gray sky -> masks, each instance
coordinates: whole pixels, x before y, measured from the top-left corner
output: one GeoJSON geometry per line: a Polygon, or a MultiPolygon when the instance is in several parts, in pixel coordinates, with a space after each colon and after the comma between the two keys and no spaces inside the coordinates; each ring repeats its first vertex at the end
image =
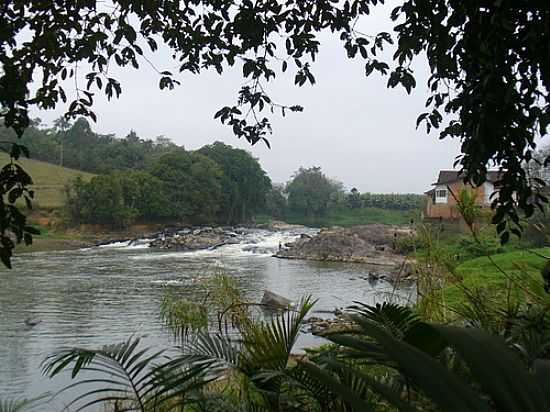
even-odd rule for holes
{"type": "MultiPolygon", "coordinates": [[[[407,192],[420,193],[427,190],[436,177],[438,170],[452,168],[454,158],[459,152],[459,142],[450,140],[439,141],[437,131],[427,135],[424,128],[415,129],[417,115],[423,111],[427,92],[426,87],[427,67],[419,62],[416,68],[417,87],[410,96],[402,89],[386,89],[386,80],[375,74],[367,79],[364,75],[364,63],[359,59],[351,61],[346,58],[345,51],[337,38],[328,34],[322,36],[320,56],[312,69],[318,83],[314,86],[294,87],[292,70],[269,85],[271,96],[276,102],[287,104],[299,104],[305,107],[304,112],[288,114],[284,119],[278,114],[272,116],[273,134],[270,138],[271,150],[260,142],[254,146],[233,136],[230,129],[213,118],[214,113],[223,106],[233,104],[243,81],[238,66],[220,76],[213,72],[181,77],[182,85],[171,91],[159,91],[158,76],[144,61],[139,71],[131,69],[112,73],[122,83],[123,91],[121,98],[108,102],[101,95],[96,95],[95,111],[99,121],[92,126],[98,133],[113,133],[122,138],[133,128],[143,139],[164,135],[188,149],[194,149],[217,140],[249,150],[261,163],[274,182],[286,182],[299,167],[320,166],[327,175],[343,182],[348,189],[355,186],[362,192],[407,192]]],[[[363,23],[362,31],[373,33],[388,28],[390,7],[386,7],[363,23]]],[[[67,108],[60,105],[57,111],[34,112],[48,125],[67,108]]],[[[174,65],[167,56],[157,55],[154,60],[159,69],[170,69],[174,65]]]]}

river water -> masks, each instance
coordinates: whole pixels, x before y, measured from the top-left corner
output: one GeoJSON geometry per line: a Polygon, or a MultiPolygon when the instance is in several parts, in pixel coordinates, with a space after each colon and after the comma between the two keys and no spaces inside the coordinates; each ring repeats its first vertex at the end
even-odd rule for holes
{"type": "MultiPolygon", "coordinates": [[[[355,299],[369,304],[382,301],[394,290],[390,284],[382,280],[374,282],[367,280],[368,273],[379,269],[358,264],[327,263],[277,259],[271,256],[278,246],[294,239],[300,234],[296,232],[273,232],[254,230],[243,236],[239,244],[223,246],[214,250],[191,252],[179,252],[151,249],[144,245],[115,244],[78,250],[32,253],[13,259],[14,270],[0,269],[0,399],[28,397],[48,392],[53,393],[68,383],[62,379],[49,380],[41,375],[40,365],[44,358],[60,347],[73,346],[96,347],[125,340],[132,335],[143,336],[145,345],[170,346],[174,343],[169,333],[159,321],[159,305],[167,289],[198,300],[199,280],[221,272],[234,277],[248,300],[259,301],[266,289],[296,300],[308,293],[319,300],[311,315],[351,304],[355,299]],[[40,323],[33,327],[26,326],[25,321],[28,317],[39,319],[40,323]]],[[[297,347],[313,345],[319,342],[317,338],[304,333],[297,347]]],[[[53,401],[45,410],[61,410],[62,398],[53,401]]],[[[405,299],[412,297],[413,289],[403,289],[397,292],[405,299]]]]}

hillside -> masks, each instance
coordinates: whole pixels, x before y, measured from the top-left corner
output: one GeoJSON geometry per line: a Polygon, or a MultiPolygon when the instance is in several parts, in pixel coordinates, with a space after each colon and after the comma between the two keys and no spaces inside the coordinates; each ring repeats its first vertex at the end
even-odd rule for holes
{"type": "MultiPolygon", "coordinates": [[[[35,199],[33,203],[34,208],[60,208],[63,204],[65,195],[64,190],[65,185],[78,176],[86,180],[92,179],[93,174],[67,168],[36,160],[24,158],[20,158],[18,162],[22,165],[26,172],[30,174],[34,182],[33,188],[35,192],[35,199]]],[[[0,153],[0,165],[2,166],[9,161],[9,156],[4,153],[0,153]]]]}

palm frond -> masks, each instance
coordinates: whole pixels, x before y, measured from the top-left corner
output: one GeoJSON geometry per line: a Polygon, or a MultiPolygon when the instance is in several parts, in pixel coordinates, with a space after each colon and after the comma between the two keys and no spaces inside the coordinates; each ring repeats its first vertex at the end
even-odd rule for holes
{"type": "Polygon", "coordinates": [[[461,328],[445,326],[437,326],[436,328],[449,343],[460,355],[470,369],[472,376],[481,386],[484,391],[489,395],[499,411],[509,412],[550,410],[550,405],[547,401],[544,389],[533,374],[529,373],[522,362],[508,347],[503,339],[488,334],[480,330],[471,328],[461,328]]]}
{"type": "Polygon", "coordinates": [[[364,399],[351,388],[338,379],[336,375],[317,365],[306,361],[300,363],[301,367],[306,372],[314,379],[321,383],[330,389],[331,392],[339,395],[342,400],[349,404],[352,408],[354,410],[367,412],[374,411],[374,407],[368,400],[364,399]]]}
{"type": "Polygon", "coordinates": [[[239,346],[226,336],[217,334],[199,333],[192,338],[186,341],[180,348],[181,354],[175,356],[173,360],[164,366],[166,371],[171,366],[177,369],[183,365],[192,365],[198,367],[202,366],[205,371],[205,375],[210,379],[214,379],[221,376],[229,369],[239,369],[241,356],[239,346]]]}
{"type": "Polygon", "coordinates": [[[297,306],[297,310],[291,310],[281,315],[276,316],[269,322],[264,322],[252,323],[245,326],[242,331],[243,347],[242,349],[243,353],[242,368],[252,374],[257,371],[262,370],[284,370],[287,366],[291,353],[300,332],[301,325],[310,310],[315,303],[310,297],[305,297],[297,306]]]}
{"type": "Polygon", "coordinates": [[[373,306],[354,301],[355,305],[349,308],[352,314],[351,318],[358,327],[347,331],[340,331],[331,335],[330,339],[334,342],[349,348],[353,348],[357,351],[359,346],[361,351],[348,353],[349,356],[369,359],[380,362],[391,362],[377,342],[366,343],[365,338],[368,334],[368,326],[374,324],[383,329],[396,339],[404,341],[428,354],[435,355],[441,352],[445,346],[445,342],[438,333],[427,323],[422,321],[416,313],[408,307],[386,302],[373,306]],[[367,324],[367,330],[362,329],[367,324]],[[360,338],[353,338],[354,334],[360,338]]]}
{"type": "MultiPolygon", "coordinates": [[[[544,361],[535,360],[535,374],[530,372],[502,338],[491,335],[478,329],[431,325],[413,322],[415,326],[408,329],[406,333],[396,336],[394,327],[389,327],[386,318],[378,324],[379,314],[368,312],[367,316],[355,316],[354,320],[360,325],[353,335],[339,334],[329,336],[330,340],[341,345],[365,360],[371,360],[376,364],[380,364],[382,358],[388,360],[384,364],[392,366],[411,382],[440,408],[446,411],[489,411],[489,398],[499,411],[510,412],[550,410],[550,398],[546,392],[547,386],[545,379],[550,376],[550,366],[544,361]],[[423,344],[412,345],[410,336],[437,334],[438,347],[443,343],[454,350],[467,367],[469,372],[469,382],[465,381],[444,366],[432,352],[426,351],[423,344]],[[476,390],[472,390],[472,384],[478,385],[476,390]],[[418,328],[426,328],[422,334],[418,328]]],[[[345,369],[401,410],[406,410],[407,405],[399,404],[400,398],[356,368],[352,368],[341,360],[330,358],[323,363],[325,368],[334,372],[345,369]]],[[[330,388],[342,396],[337,386],[330,388]]]]}
{"type": "Polygon", "coordinates": [[[152,405],[157,406],[169,399],[179,396],[184,397],[186,392],[202,385],[201,378],[207,365],[195,366],[185,370],[182,362],[176,365],[170,362],[159,365],[155,363],[165,359],[163,350],[154,352],[150,348],[140,349],[140,338],[132,338],[125,342],[117,345],[110,345],[98,350],[81,348],[73,348],[61,350],[46,359],[43,365],[43,373],[49,377],[53,377],[69,369],[73,379],[79,378],[82,372],[89,372],[89,378],[79,379],[61,391],[65,391],[77,387],[89,388],[69,403],[68,407],[76,406],[78,411],[87,407],[109,401],[118,401],[134,405],[137,410],[144,411],[152,405]],[[177,365],[178,374],[174,373],[177,365]]]}
{"type": "Polygon", "coordinates": [[[374,306],[369,305],[359,302],[353,302],[356,304],[348,308],[351,312],[375,323],[384,328],[396,338],[403,339],[407,332],[416,325],[421,322],[420,318],[413,312],[411,308],[387,302],[378,303],[374,306]]]}
{"type": "MultiPolygon", "coordinates": [[[[365,337],[376,341],[381,351],[395,364],[398,371],[410,379],[435,403],[443,410],[450,412],[479,412],[488,410],[487,404],[466,384],[448,370],[440,363],[427,353],[402,340],[396,338],[384,328],[367,319],[357,318],[365,337]]],[[[373,390],[384,396],[377,388],[370,385],[373,390]]],[[[357,338],[356,345],[361,344],[357,338]]],[[[365,340],[365,345],[369,344],[368,340],[365,340]]],[[[387,400],[392,402],[392,398],[387,400]]]]}

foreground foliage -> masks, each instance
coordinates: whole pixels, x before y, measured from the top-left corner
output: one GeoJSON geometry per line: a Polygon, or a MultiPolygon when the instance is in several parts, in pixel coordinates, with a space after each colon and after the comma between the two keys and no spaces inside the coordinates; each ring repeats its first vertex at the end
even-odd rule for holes
{"type": "Polygon", "coordinates": [[[100,389],[92,389],[77,397],[72,405],[82,408],[107,400],[119,402],[131,411],[179,410],[184,406],[190,410],[223,410],[224,405],[238,404],[241,411],[379,411],[396,409],[402,411],[438,410],[443,411],[488,411],[494,408],[504,411],[541,411],[550,408],[547,384],[550,369],[545,350],[532,357],[520,356],[533,349],[534,338],[528,329],[507,340],[477,328],[462,328],[424,323],[411,309],[391,304],[372,306],[358,304],[350,308],[349,317],[352,322],[350,328],[326,336],[334,344],[291,362],[291,352],[299,332],[300,326],[313,303],[307,298],[295,310],[276,317],[271,322],[249,323],[241,328],[242,337],[236,341],[219,334],[198,334],[167,359],[163,357],[164,353],[141,348],[139,339],[99,350],[69,349],[61,351],[47,360],[44,372],[53,377],[67,368],[77,380],[85,371],[94,372],[93,378],[82,377],[66,389],[99,384],[100,389]]]}

